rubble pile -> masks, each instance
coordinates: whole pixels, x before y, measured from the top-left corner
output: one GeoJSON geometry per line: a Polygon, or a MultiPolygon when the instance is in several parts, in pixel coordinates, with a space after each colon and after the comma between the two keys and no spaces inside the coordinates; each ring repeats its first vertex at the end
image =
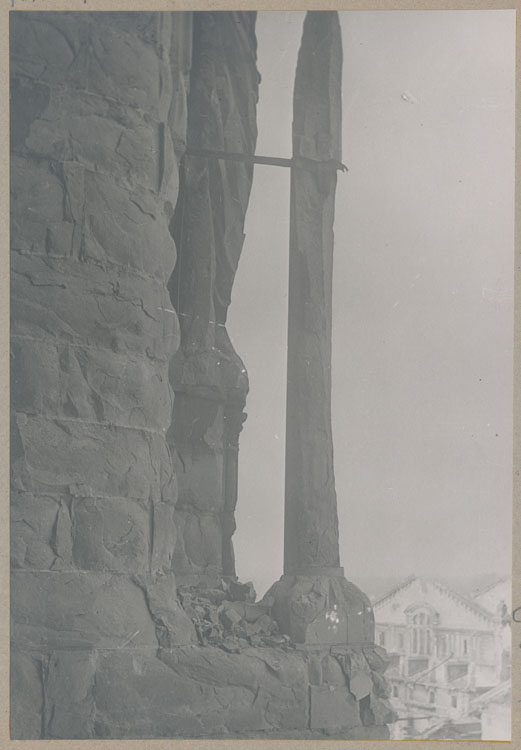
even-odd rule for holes
{"type": "Polygon", "coordinates": [[[292,647],[289,636],[280,633],[277,623],[271,614],[274,598],[266,595],[261,601],[256,602],[256,592],[251,582],[244,583],[222,580],[215,589],[202,586],[183,586],[178,589],[178,595],[181,606],[192,621],[200,644],[216,646],[229,653],[239,653],[245,647],[292,647]]]}

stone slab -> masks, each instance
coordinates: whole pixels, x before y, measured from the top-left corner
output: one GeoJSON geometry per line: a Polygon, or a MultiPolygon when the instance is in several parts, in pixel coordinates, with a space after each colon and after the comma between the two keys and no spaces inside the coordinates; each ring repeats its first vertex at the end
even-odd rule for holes
{"type": "Polygon", "coordinates": [[[14,410],[28,414],[70,418],[75,417],[92,421],[106,422],[166,431],[170,423],[173,395],[169,386],[167,364],[156,360],[102,349],[96,349],[43,337],[39,340],[14,336],[11,341],[11,403],[14,410]]]}
{"type": "Polygon", "coordinates": [[[15,642],[20,648],[46,651],[53,650],[86,650],[96,647],[123,647],[131,642],[133,646],[157,646],[156,629],[142,589],[127,577],[108,573],[70,571],[32,572],[14,570],[11,575],[11,604],[12,632],[15,642]]]}
{"type": "Polygon", "coordinates": [[[23,491],[64,492],[77,497],[127,497],[139,500],[175,504],[177,490],[170,457],[162,435],[140,429],[117,427],[78,420],[55,420],[18,414],[13,416],[11,465],[13,488],[23,491]]]}
{"type": "Polygon", "coordinates": [[[100,653],[94,695],[97,711],[97,735],[106,738],[212,737],[219,736],[233,736],[252,729],[259,732],[281,729],[289,731],[307,728],[307,700],[304,663],[294,655],[279,654],[270,649],[251,649],[239,654],[228,654],[217,648],[180,648],[160,651],[160,660],[145,653],[132,655],[115,652],[100,653]]]}
{"type": "Polygon", "coordinates": [[[354,727],[361,726],[359,707],[357,702],[346,687],[341,687],[330,685],[310,686],[310,729],[339,729],[345,727],[354,727]]]}
{"type": "Polygon", "coordinates": [[[41,737],[43,704],[42,681],[42,659],[38,656],[12,648],[10,656],[10,687],[12,699],[10,705],[9,729],[11,739],[37,739],[41,737]]]}

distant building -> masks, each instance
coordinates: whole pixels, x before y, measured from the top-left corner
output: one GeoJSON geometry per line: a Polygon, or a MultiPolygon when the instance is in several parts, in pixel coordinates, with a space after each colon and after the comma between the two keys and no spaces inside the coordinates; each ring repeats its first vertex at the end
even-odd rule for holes
{"type": "Polygon", "coordinates": [[[494,741],[511,741],[511,689],[510,680],[501,683],[497,688],[492,690],[483,697],[485,699],[481,713],[481,740],[494,741]]]}
{"type": "Polygon", "coordinates": [[[394,726],[393,739],[418,738],[443,739],[482,739],[510,739],[510,637],[511,581],[505,578],[467,598],[440,583],[412,576],[374,603],[376,626],[376,642],[386,649],[392,660],[386,674],[391,686],[393,704],[401,719],[394,726]]]}

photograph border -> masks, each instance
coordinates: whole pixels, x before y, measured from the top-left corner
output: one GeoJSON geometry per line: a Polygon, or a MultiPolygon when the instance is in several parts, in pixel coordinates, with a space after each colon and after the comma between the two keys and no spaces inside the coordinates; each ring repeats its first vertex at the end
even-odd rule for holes
{"type": "MultiPolygon", "coordinates": [[[[335,0],[316,0],[312,2],[300,0],[256,0],[210,0],[194,2],[181,0],[4,0],[0,21],[2,65],[0,69],[3,97],[0,119],[4,136],[0,147],[4,150],[4,164],[9,165],[9,13],[20,11],[105,11],[277,10],[401,11],[428,10],[516,10],[516,94],[521,90],[521,0],[506,2],[427,0],[335,0]]],[[[9,642],[9,328],[9,177],[7,167],[0,176],[0,192],[3,210],[0,232],[5,250],[1,255],[0,276],[3,292],[0,296],[0,313],[3,321],[0,363],[1,371],[1,406],[5,419],[0,436],[1,453],[5,458],[0,467],[0,479],[3,501],[0,505],[0,528],[2,533],[0,586],[1,600],[4,604],[0,609],[1,644],[0,653],[0,704],[4,721],[0,730],[0,749],[14,744],[17,750],[33,750],[41,745],[50,748],[49,740],[14,741],[9,738],[9,642]]],[[[513,463],[513,533],[512,680],[512,747],[521,747],[521,428],[519,417],[521,409],[521,204],[519,200],[519,186],[521,178],[521,137],[519,131],[521,99],[516,95],[516,175],[514,286],[515,290],[514,332],[513,463]]],[[[191,750],[202,745],[209,750],[235,750],[249,745],[256,750],[295,750],[305,744],[306,750],[310,750],[327,741],[329,750],[340,750],[360,747],[366,750],[378,750],[395,747],[397,741],[327,740],[218,740],[194,738],[190,739],[161,739],[109,740],[111,750],[142,748],[146,750],[191,750]]],[[[482,741],[399,740],[413,750],[440,748],[455,741],[459,749],[480,747],[486,750],[511,743],[482,741]]],[[[83,740],[52,740],[52,747],[75,750],[104,750],[107,740],[83,740]]]]}

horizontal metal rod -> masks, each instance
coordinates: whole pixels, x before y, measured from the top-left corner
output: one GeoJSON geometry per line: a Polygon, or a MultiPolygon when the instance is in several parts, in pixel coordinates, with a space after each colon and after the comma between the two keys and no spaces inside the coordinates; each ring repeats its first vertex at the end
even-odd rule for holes
{"type": "Polygon", "coordinates": [[[251,163],[264,164],[287,167],[293,167],[293,160],[279,157],[270,157],[246,154],[202,149],[194,150],[188,149],[185,155],[190,156],[212,158],[251,163]]]}
{"type": "Polygon", "coordinates": [[[313,171],[317,169],[321,166],[330,166],[336,170],[347,171],[347,167],[337,160],[320,161],[309,159],[305,157],[294,157],[290,159],[281,157],[273,157],[231,152],[209,150],[207,149],[189,149],[185,152],[185,156],[211,158],[257,164],[280,166],[288,168],[299,168],[313,171]]]}

